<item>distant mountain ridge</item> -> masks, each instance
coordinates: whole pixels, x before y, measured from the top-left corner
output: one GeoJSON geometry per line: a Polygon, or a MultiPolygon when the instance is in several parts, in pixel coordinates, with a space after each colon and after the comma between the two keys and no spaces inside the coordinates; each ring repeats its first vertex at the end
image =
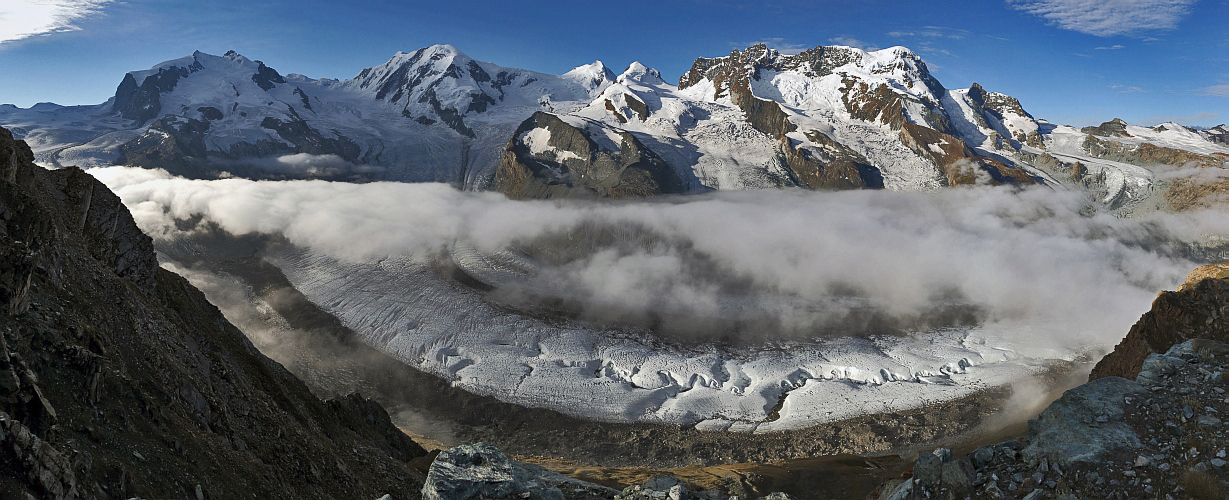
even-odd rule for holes
{"type": "Polygon", "coordinates": [[[656,71],[636,62],[619,76],[598,61],[557,76],[476,61],[451,45],[436,45],[395,56],[346,80],[316,79],[281,72],[232,51],[218,57],[201,52],[125,74],[109,102],[93,106],[0,106],[0,123],[26,139],[42,164],[91,167],[119,163],[166,170],[185,177],[315,178],[354,181],[450,182],[467,189],[494,189],[518,196],[637,196],[710,190],[798,186],[803,188],[921,190],[975,183],[1052,184],[1088,191],[1110,211],[1174,210],[1163,198],[1172,184],[1162,172],[1180,166],[1223,167],[1229,157],[1228,128],[1196,130],[1169,123],[1150,129],[1113,122],[1081,130],[1051,124],[1030,115],[1016,98],[972,85],[966,89],[948,89],[931,74],[922,58],[904,46],[869,52],[844,46],[817,47],[791,56],[760,44],[716,58],[698,58],[674,86],[656,71]],[[619,188],[626,165],[651,166],[652,183],[619,188]],[[552,138],[578,135],[587,139],[564,147],[552,138]],[[620,174],[597,164],[611,160],[620,174]],[[638,160],[644,153],[657,160],[638,160]]]}

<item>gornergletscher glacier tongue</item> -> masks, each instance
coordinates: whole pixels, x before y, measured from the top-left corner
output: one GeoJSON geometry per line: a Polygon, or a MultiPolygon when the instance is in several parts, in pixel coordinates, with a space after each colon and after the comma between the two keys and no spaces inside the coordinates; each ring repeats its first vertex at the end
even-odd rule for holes
{"type": "Polygon", "coordinates": [[[822,46],[789,56],[760,44],[716,58],[698,58],[675,86],[638,61],[618,76],[598,60],[558,76],[475,61],[448,44],[402,53],[347,80],[317,79],[281,72],[231,51],[220,57],[199,52],[124,75],[113,98],[99,105],[63,107],[45,102],[26,109],[0,105],[0,123],[26,139],[42,164],[88,167],[121,164],[161,169],[189,178],[245,177],[259,179],[315,178],[352,181],[448,182],[466,189],[501,191],[515,198],[588,197],[632,197],[697,191],[795,186],[812,189],[860,189],[925,190],[961,184],[1051,184],[1091,191],[1107,209],[1126,212],[1155,205],[1169,187],[1157,179],[1157,167],[1222,166],[1229,154],[1224,127],[1196,131],[1173,123],[1145,129],[1117,121],[1081,130],[1036,119],[1015,98],[981,88],[947,89],[931,74],[921,57],[903,46],[869,52],[844,46],[822,46]]]}

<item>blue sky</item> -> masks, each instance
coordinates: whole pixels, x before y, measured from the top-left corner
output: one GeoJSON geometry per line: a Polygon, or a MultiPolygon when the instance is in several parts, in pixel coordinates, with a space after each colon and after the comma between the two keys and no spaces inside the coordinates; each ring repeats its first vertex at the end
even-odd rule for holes
{"type": "Polygon", "coordinates": [[[838,43],[876,49],[902,44],[920,53],[945,87],[960,88],[976,81],[988,89],[1014,95],[1034,116],[1072,125],[1096,124],[1117,116],[1144,126],[1168,120],[1206,127],[1229,121],[1229,0],[998,0],[903,2],[879,0],[627,0],[620,2],[507,1],[429,2],[328,1],[34,0],[0,0],[0,102],[27,106],[44,101],[71,104],[98,104],[111,96],[126,71],[141,69],[200,50],[218,55],[232,49],[284,72],[346,79],[396,53],[438,43],[451,43],[475,59],[557,74],[598,58],[617,71],[636,59],[660,70],[667,79],[676,81],[696,57],[713,57],[761,41],[783,50],[838,43]]]}

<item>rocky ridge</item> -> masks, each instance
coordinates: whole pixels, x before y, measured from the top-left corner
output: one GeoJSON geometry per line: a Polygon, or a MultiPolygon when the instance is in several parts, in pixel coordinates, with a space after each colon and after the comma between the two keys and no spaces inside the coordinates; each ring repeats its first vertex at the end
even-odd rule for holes
{"type": "Polygon", "coordinates": [[[0,313],[0,471],[0,498],[233,498],[244,496],[311,498],[368,497],[415,498],[421,482],[406,463],[426,452],[395,428],[382,407],[356,395],[322,402],[301,382],[263,354],[186,280],[158,266],[150,239],[141,232],[120,199],[83,171],[73,168],[49,171],[35,165],[30,148],[0,128],[0,313]]]}
{"type": "Polygon", "coordinates": [[[1219,263],[1202,267],[1192,271],[1185,284],[1178,291],[1162,291],[1154,301],[1151,310],[1144,314],[1118,345],[1093,368],[1090,379],[1112,376],[1132,379],[1137,376],[1145,359],[1152,354],[1164,353],[1174,345],[1195,338],[1202,338],[1229,341],[1229,321],[1224,320],[1229,311],[1229,280],[1225,279],[1229,263],[1219,263]]]}

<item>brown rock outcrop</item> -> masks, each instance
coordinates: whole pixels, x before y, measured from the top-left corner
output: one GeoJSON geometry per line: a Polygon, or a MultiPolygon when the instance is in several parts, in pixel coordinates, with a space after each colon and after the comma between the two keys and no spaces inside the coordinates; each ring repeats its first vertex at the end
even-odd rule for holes
{"type": "Polygon", "coordinates": [[[1202,167],[1221,167],[1224,162],[1216,157],[1194,153],[1183,150],[1159,146],[1149,143],[1134,145],[1106,139],[1100,139],[1093,135],[1088,135],[1082,145],[1083,149],[1096,158],[1140,165],[1165,165],[1181,167],[1187,166],[1202,167]]]}
{"type": "Polygon", "coordinates": [[[1009,166],[998,160],[976,154],[963,140],[927,127],[906,122],[902,126],[900,134],[902,142],[917,154],[934,162],[944,174],[949,186],[978,184],[980,175],[986,184],[1011,184],[1024,185],[1035,184],[1039,181],[1020,168],[1009,166]]]}
{"type": "Polygon", "coordinates": [[[1090,380],[1110,376],[1117,376],[1133,380],[1139,373],[1143,362],[1149,354],[1164,353],[1171,347],[1187,340],[1199,338],[1224,342],[1229,341],[1229,321],[1225,321],[1229,311],[1229,263],[1220,263],[1198,268],[1189,275],[1186,283],[1177,291],[1163,291],[1155,300],[1150,311],[1145,313],[1113,351],[1096,364],[1090,375],[1090,380]]]}
{"type": "Polygon", "coordinates": [[[506,147],[496,170],[493,189],[516,199],[533,199],[595,197],[630,198],[683,192],[683,183],[669,165],[628,132],[617,132],[620,139],[617,150],[604,149],[589,136],[589,131],[578,128],[549,113],[537,112],[521,124],[506,147]],[[544,129],[549,132],[548,148],[535,154],[523,141],[523,135],[535,129],[544,129]]]}

